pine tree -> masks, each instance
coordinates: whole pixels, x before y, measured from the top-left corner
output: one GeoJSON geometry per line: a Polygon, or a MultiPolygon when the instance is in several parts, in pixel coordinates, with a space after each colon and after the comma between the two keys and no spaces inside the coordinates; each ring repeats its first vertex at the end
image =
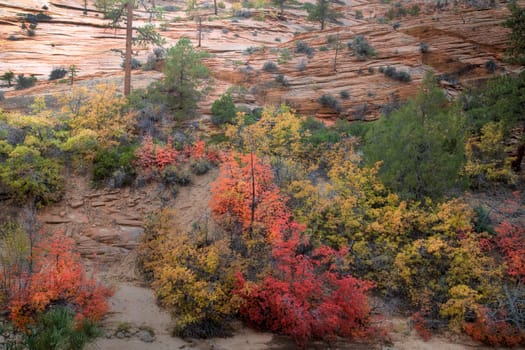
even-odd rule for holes
{"type": "Polygon", "coordinates": [[[330,7],[331,1],[329,0],[317,0],[317,3],[314,5],[310,5],[306,8],[308,13],[308,19],[314,21],[320,22],[321,26],[321,30],[324,30],[326,22],[337,22],[338,17],[339,19],[343,15],[334,10],[330,7]]]}
{"type": "Polygon", "coordinates": [[[511,13],[510,17],[502,25],[511,29],[509,40],[510,40],[510,45],[507,51],[510,61],[521,64],[525,64],[525,8],[518,6],[516,0],[509,1],[508,7],[511,13]]]}
{"type": "Polygon", "coordinates": [[[459,174],[464,162],[463,156],[464,138],[462,124],[459,114],[453,109],[448,106],[448,102],[443,92],[434,84],[432,76],[429,75],[415,99],[411,100],[397,111],[388,116],[384,116],[374,124],[366,135],[365,156],[369,164],[373,164],[379,161],[383,161],[379,174],[384,183],[406,198],[413,198],[421,200],[425,197],[438,198],[444,195],[446,190],[452,188],[459,183],[459,174]]]}
{"type": "Polygon", "coordinates": [[[196,51],[193,47],[190,40],[186,38],[181,38],[176,45],[167,50],[164,73],[165,75],[163,82],[164,87],[170,95],[169,99],[169,103],[175,111],[175,116],[181,118],[189,117],[194,111],[198,100],[202,92],[198,88],[200,80],[206,78],[209,74],[209,70],[200,60],[208,55],[204,52],[196,51]]]}

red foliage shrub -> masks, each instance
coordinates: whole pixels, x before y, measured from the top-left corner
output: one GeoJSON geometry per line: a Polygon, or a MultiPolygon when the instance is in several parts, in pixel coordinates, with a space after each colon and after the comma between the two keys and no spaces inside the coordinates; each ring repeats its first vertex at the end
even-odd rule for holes
{"type": "Polygon", "coordinates": [[[289,215],[285,205],[285,199],[281,194],[278,187],[274,184],[272,171],[270,166],[263,163],[259,157],[253,154],[253,174],[252,170],[252,160],[251,155],[244,155],[230,155],[225,157],[224,161],[220,166],[220,175],[212,186],[212,195],[210,206],[215,217],[219,222],[228,223],[233,227],[238,223],[243,232],[247,232],[253,225],[269,231],[278,222],[286,219],[289,215]],[[254,219],[252,224],[252,205],[254,205],[253,211],[254,219]]]}
{"type": "Polygon", "coordinates": [[[425,341],[429,341],[432,336],[432,335],[429,329],[427,328],[424,317],[422,316],[420,312],[416,312],[416,313],[412,315],[412,321],[417,334],[425,341]]]}
{"type": "Polygon", "coordinates": [[[286,199],[274,183],[272,169],[254,154],[246,155],[229,155],[221,165],[219,178],[212,186],[212,197],[210,204],[213,214],[219,221],[232,227],[240,226],[243,233],[256,226],[266,233],[272,248],[272,272],[259,283],[247,281],[241,273],[237,273],[237,281],[234,293],[240,301],[240,314],[251,326],[289,335],[302,347],[311,339],[335,340],[339,336],[350,338],[361,338],[370,334],[370,311],[366,294],[373,286],[371,282],[360,280],[344,273],[344,257],[349,250],[343,249],[337,251],[324,245],[314,250],[308,239],[301,234],[304,226],[294,221],[285,203],[286,199]]]}
{"type": "Polygon", "coordinates": [[[201,160],[205,159],[214,164],[218,163],[220,159],[219,152],[212,148],[207,148],[203,140],[199,140],[192,145],[185,145],[183,152],[184,156],[189,159],[196,160],[201,160]]]}
{"type": "MultiPolygon", "coordinates": [[[[504,321],[497,321],[489,316],[489,310],[485,308],[480,308],[476,314],[476,320],[470,323],[466,323],[464,326],[465,333],[472,337],[473,339],[493,346],[500,345],[512,347],[525,344],[525,334],[519,330],[519,329],[504,321]]],[[[496,315],[497,318],[505,319],[500,315],[496,315]]]]}
{"type": "Polygon", "coordinates": [[[300,251],[310,245],[307,238],[301,236],[293,222],[286,238],[282,235],[274,239],[272,253],[275,263],[274,273],[266,278],[259,284],[247,282],[241,274],[237,274],[237,285],[235,293],[241,300],[240,314],[253,326],[289,335],[302,347],[311,339],[333,340],[338,336],[350,338],[361,338],[370,333],[369,319],[370,315],[366,292],[374,286],[371,282],[360,280],[348,275],[344,275],[337,270],[345,251],[337,251],[325,246],[316,249],[308,256],[300,251]]]}
{"type": "Polygon", "coordinates": [[[22,283],[16,284],[8,284],[13,287],[8,292],[10,317],[14,324],[22,329],[34,321],[35,316],[55,304],[67,305],[77,312],[76,319],[88,318],[95,321],[101,318],[109,309],[106,299],[113,294],[112,290],[87,277],[79,259],[79,255],[73,252],[74,241],[60,233],[56,233],[43,241],[35,248],[33,260],[33,272],[25,275],[22,283]]]}
{"type": "Polygon", "coordinates": [[[496,238],[496,243],[503,253],[507,263],[509,275],[519,278],[523,281],[525,276],[525,227],[521,226],[513,225],[508,222],[502,222],[495,230],[497,235],[496,238]]]}
{"type": "Polygon", "coordinates": [[[138,159],[136,164],[143,169],[149,170],[155,167],[161,170],[168,165],[175,165],[178,157],[178,151],[173,147],[171,138],[168,140],[165,146],[154,144],[152,136],[146,136],[138,149],[136,154],[138,159]]]}

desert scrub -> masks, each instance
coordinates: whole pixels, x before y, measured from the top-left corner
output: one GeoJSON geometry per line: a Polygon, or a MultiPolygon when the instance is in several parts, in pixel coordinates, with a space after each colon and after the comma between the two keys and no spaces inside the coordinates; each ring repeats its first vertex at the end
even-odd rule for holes
{"type": "Polygon", "coordinates": [[[371,46],[363,35],[357,35],[354,39],[348,42],[348,48],[351,49],[354,54],[360,60],[365,60],[376,55],[375,49],[371,46]]]}
{"type": "Polygon", "coordinates": [[[298,41],[294,44],[296,44],[295,49],[295,53],[301,53],[305,54],[309,57],[311,57],[313,56],[315,51],[314,48],[310,47],[305,41],[298,41]]]}
{"type": "Polygon", "coordinates": [[[324,107],[331,108],[338,112],[340,111],[340,108],[339,101],[334,97],[330,94],[325,94],[318,98],[317,102],[324,107]]]}
{"type": "Polygon", "coordinates": [[[263,66],[262,69],[266,72],[274,72],[278,70],[278,67],[276,63],[272,61],[266,61],[263,66]]]}

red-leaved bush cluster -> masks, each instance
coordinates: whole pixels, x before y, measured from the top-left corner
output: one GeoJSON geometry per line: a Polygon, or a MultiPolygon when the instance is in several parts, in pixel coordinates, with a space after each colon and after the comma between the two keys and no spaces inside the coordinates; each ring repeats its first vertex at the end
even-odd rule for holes
{"type": "Polygon", "coordinates": [[[240,300],[240,315],[251,325],[257,328],[287,334],[303,347],[312,339],[334,340],[338,337],[355,338],[362,338],[370,335],[372,328],[370,324],[370,310],[366,293],[373,287],[373,283],[355,278],[344,271],[344,257],[348,250],[344,248],[338,251],[323,245],[313,248],[308,238],[302,234],[304,227],[295,221],[285,204],[286,199],[274,182],[271,167],[254,154],[233,154],[226,157],[220,168],[220,174],[212,189],[212,198],[210,205],[217,220],[231,227],[241,227],[237,234],[246,236],[246,233],[256,231],[265,235],[267,243],[271,246],[271,261],[272,271],[263,278],[250,282],[240,271],[236,277],[237,282],[234,293],[240,300]]]}
{"type": "Polygon", "coordinates": [[[215,150],[210,148],[206,148],[205,142],[201,140],[192,145],[185,145],[182,151],[176,150],[170,137],[164,145],[154,143],[152,136],[146,136],[139,147],[136,152],[137,158],[136,165],[142,169],[149,170],[156,168],[162,171],[167,165],[176,165],[191,160],[200,160],[205,159],[213,163],[217,163],[219,160],[219,153],[215,150]]]}
{"type": "Polygon", "coordinates": [[[54,305],[66,305],[76,312],[76,319],[80,321],[85,318],[94,321],[99,320],[109,309],[107,300],[113,293],[112,289],[105,286],[93,279],[87,277],[80,261],[79,255],[74,252],[74,241],[62,233],[58,232],[53,235],[44,239],[33,249],[32,266],[30,271],[12,276],[17,281],[2,281],[4,286],[10,286],[6,292],[8,308],[10,313],[10,317],[14,324],[21,329],[25,329],[28,325],[33,323],[38,315],[54,305]]]}

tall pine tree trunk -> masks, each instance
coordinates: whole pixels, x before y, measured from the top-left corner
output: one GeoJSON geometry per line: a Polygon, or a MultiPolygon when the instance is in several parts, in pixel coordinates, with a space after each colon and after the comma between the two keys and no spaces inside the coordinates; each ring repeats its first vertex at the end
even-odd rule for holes
{"type": "Polygon", "coordinates": [[[127,9],[127,16],[126,37],[126,41],[125,64],[124,90],[124,95],[128,97],[131,92],[131,68],[132,46],[132,28],[133,6],[133,0],[128,0],[127,5],[126,3],[127,9]]]}
{"type": "Polygon", "coordinates": [[[250,231],[250,238],[254,237],[253,236],[253,227],[255,219],[255,208],[256,204],[255,197],[255,176],[254,172],[253,145],[250,153],[251,161],[251,170],[252,190],[252,197],[251,210],[250,231]]]}

